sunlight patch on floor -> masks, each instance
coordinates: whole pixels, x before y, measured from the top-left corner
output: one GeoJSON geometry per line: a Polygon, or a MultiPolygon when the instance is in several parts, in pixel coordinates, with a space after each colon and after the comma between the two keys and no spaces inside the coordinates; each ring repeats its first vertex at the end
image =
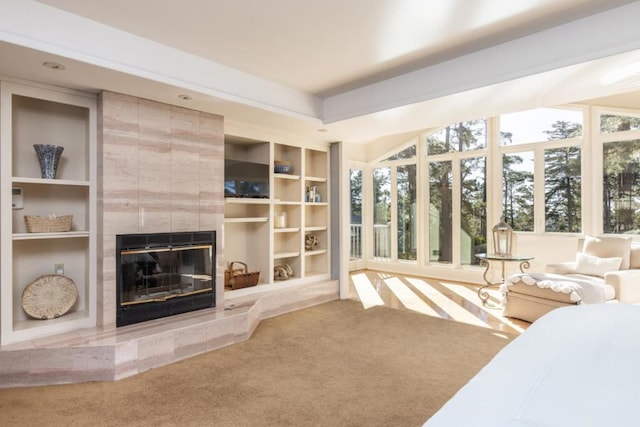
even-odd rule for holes
{"type": "Polygon", "coordinates": [[[510,338],[510,337],[504,334],[495,332],[491,334],[492,335],[505,340],[510,338]]]}
{"type": "Polygon", "coordinates": [[[406,278],[404,279],[420,292],[437,305],[454,320],[465,323],[483,327],[490,328],[490,326],[474,315],[441,293],[426,282],[424,280],[412,278],[406,278]]]}
{"type": "Polygon", "coordinates": [[[466,299],[476,306],[480,308],[490,316],[509,326],[513,329],[521,333],[524,329],[502,315],[502,311],[498,310],[488,309],[484,307],[475,290],[469,288],[469,287],[457,284],[443,282],[439,282],[448,289],[466,299]]]}
{"type": "Polygon", "coordinates": [[[420,313],[438,317],[440,317],[439,314],[428,305],[405,284],[397,277],[392,277],[383,280],[388,287],[398,299],[406,308],[420,313]]]}
{"type": "Polygon", "coordinates": [[[359,299],[365,309],[375,306],[384,305],[384,302],[365,273],[360,273],[351,276],[353,284],[359,299]]]}

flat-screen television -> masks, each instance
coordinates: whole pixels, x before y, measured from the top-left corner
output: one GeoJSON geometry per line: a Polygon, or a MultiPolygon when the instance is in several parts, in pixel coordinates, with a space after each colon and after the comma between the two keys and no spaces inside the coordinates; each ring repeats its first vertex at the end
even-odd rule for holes
{"type": "Polygon", "coordinates": [[[225,197],[269,198],[269,165],[260,163],[235,160],[225,159],[225,197]]]}

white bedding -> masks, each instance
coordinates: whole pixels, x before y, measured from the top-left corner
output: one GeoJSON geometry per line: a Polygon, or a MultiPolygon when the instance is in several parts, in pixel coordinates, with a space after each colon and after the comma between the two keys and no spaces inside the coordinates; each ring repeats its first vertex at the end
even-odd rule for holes
{"type": "Polygon", "coordinates": [[[424,425],[429,427],[486,426],[543,426],[547,427],[592,426],[640,426],[640,306],[621,304],[594,304],[572,306],[556,309],[542,317],[496,355],[483,369],[431,418],[424,425]]]}

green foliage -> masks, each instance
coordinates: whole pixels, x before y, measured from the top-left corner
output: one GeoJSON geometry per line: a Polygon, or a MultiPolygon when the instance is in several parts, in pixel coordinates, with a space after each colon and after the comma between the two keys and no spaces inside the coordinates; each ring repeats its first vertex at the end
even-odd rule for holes
{"type": "Polygon", "coordinates": [[[417,219],[415,216],[417,191],[416,172],[416,164],[408,165],[398,166],[397,171],[397,196],[398,200],[397,207],[397,236],[398,258],[408,260],[417,260],[417,251],[416,244],[417,240],[416,231],[416,223],[417,219]]]}
{"type": "Polygon", "coordinates": [[[362,195],[363,191],[362,182],[362,171],[358,169],[350,169],[350,178],[351,186],[350,184],[351,208],[351,217],[352,221],[359,219],[358,223],[362,223],[362,195]]]}
{"type": "Polygon", "coordinates": [[[569,122],[560,120],[552,124],[552,129],[543,132],[547,135],[547,140],[552,140],[567,139],[576,137],[582,135],[582,125],[579,123],[569,122]]]}
{"type": "MultiPolygon", "coordinates": [[[[581,228],[581,151],[579,146],[572,146],[553,149],[544,150],[545,173],[545,231],[552,232],[579,232],[581,228]]],[[[503,155],[503,211],[507,222],[517,231],[534,231],[534,173],[521,166],[525,159],[519,155],[503,155]]],[[[557,140],[573,138],[582,134],[582,124],[560,120],[552,124],[552,128],[544,132],[549,140],[557,140]]],[[[500,136],[502,141],[509,142],[512,136],[506,133],[500,136]]]]}
{"type": "Polygon", "coordinates": [[[474,255],[481,252],[486,252],[486,157],[477,157],[462,160],[461,165],[461,229],[471,238],[472,244],[471,252],[467,257],[473,265],[479,262],[474,255]],[[479,249],[481,246],[484,250],[479,249]]]}
{"type": "Polygon", "coordinates": [[[439,214],[437,220],[438,228],[437,232],[438,236],[438,241],[440,246],[437,250],[439,254],[439,262],[452,262],[452,256],[451,234],[452,226],[452,184],[453,180],[452,171],[452,161],[442,161],[440,162],[431,162],[429,165],[430,187],[430,203],[432,207],[431,212],[439,214]]]}
{"type": "MultiPolygon", "coordinates": [[[[545,150],[544,158],[545,164],[545,230],[549,232],[581,232],[581,148],[576,146],[545,150]]],[[[549,140],[566,139],[581,135],[582,131],[581,124],[562,121],[557,121],[552,126],[551,130],[545,132],[549,140]]]]}
{"type": "MultiPolygon", "coordinates": [[[[484,244],[486,233],[486,174],[484,157],[469,158],[461,162],[460,179],[462,184],[461,221],[460,227],[470,237],[474,247],[478,244],[484,244]]],[[[452,188],[453,178],[451,161],[431,162],[429,167],[431,212],[438,215],[437,220],[431,222],[439,227],[437,231],[439,247],[430,249],[439,254],[439,262],[452,262],[452,245],[451,241],[452,231],[452,188]]],[[[474,120],[455,123],[429,136],[426,141],[428,154],[432,155],[468,151],[486,147],[486,120],[474,120]]],[[[473,262],[477,262],[471,253],[468,257],[473,262]]],[[[478,252],[472,247],[472,252],[478,252]]]]}
{"type": "Polygon", "coordinates": [[[603,228],[605,233],[629,233],[640,229],[640,222],[637,213],[640,207],[638,203],[640,199],[640,140],[610,142],[603,145],[603,228]]]}
{"type": "Polygon", "coordinates": [[[600,121],[600,129],[602,133],[611,133],[623,131],[634,130],[640,129],[640,118],[636,117],[628,116],[624,116],[609,114],[602,114],[600,121]]]}
{"type": "Polygon", "coordinates": [[[486,147],[486,120],[481,119],[464,122],[455,123],[429,136],[426,141],[428,154],[433,155],[447,153],[468,151],[486,147]]]}
{"type": "Polygon", "coordinates": [[[554,149],[545,150],[545,208],[546,232],[581,232],[581,151],[579,147],[573,146],[554,149]]]}
{"type": "Polygon", "coordinates": [[[390,167],[381,167],[373,169],[374,197],[374,224],[386,224],[390,222],[391,216],[390,167]]]}
{"type": "Polygon", "coordinates": [[[503,155],[503,214],[507,223],[516,231],[533,231],[534,225],[534,192],[533,173],[516,167],[524,162],[524,157],[516,155],[503,155]]]}

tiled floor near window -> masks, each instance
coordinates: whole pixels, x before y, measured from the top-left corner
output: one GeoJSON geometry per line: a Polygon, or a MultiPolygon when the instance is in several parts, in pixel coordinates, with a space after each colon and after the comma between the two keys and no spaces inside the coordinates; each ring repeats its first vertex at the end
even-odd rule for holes
{"type": "Polygon", "coordinates": [[[412,276],[369,270],[350,272],[350,285],[355,296],[367,308],[376,305],[383,305],[394,308],[411,310],[420,313],[466,323],[510,333],[518,334],[522,332],[529,326],[528,322],[502,316],[502,309],[498,307],[500,300],[500,292],[494,289],[490,290],[491,297],[489,303],[493,308],[483,306],[477,294],[478,285],[467,284],[458,282],[412,276]]]}

